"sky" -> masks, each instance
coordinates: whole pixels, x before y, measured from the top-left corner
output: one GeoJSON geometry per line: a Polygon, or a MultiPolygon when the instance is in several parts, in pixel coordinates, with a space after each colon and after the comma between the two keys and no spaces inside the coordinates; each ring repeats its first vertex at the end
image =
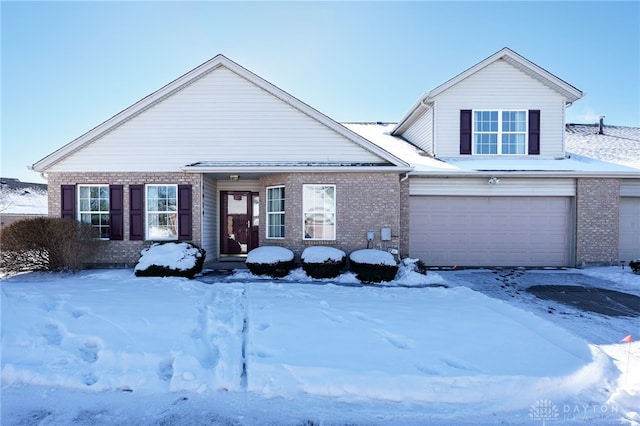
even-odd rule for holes
{"type": "Polygon", "coordinates": [[[37,172],[29,171],[28,167],[149,94],[220,53],[339,122],[398,122],[422,94],[441,84],[506,46],[587,94],[567,110],[567,122],[594,123],[604,114],[606,124],[640,127],[640,2],[636,1],[440,2],[434,1],[354,2],[216,2],[210,1],[188,2],[85,2],[79,1],[61,2],[1,1],[1,144],[0,175],[28,182],[44,182],[37,172]]]}

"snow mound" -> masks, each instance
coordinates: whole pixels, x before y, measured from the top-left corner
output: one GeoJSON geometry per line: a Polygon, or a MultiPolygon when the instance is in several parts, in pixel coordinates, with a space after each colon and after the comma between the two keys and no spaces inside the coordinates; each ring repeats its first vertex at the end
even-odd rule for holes
{"type": "Polygon", "coordinates": [[[355,262],[362,264],[377,265],[396,266],[396,262],[393,256],[389,253],[385,251],[374,249],[363,249],[354,251],[350,255],[350,259],[355,262]]]}
{"type": "Polygon", "coordinates": [[[320,246],[314,246],[312,247],[307,247],[303,252],[301,256],[301,261],[309,263],[323,263],[327,261],[333,261],[338,262],[345,258],[346,256],[345,252],[336,248],[320,246]]]}
{"type": "Polygon", "coordinates": [[[261,246],[250,251],[247,256],[246,263],[261,264],[274,264],[280,262],[289,262],[294,260],[294,253],[290,250],[286,248],[277,246],[261,246]]]}
{"type": "Polygon", "coordinates": [[[141,276],[164,276],[171,275],[186,276],[191,278],[197,273],[201,271],[205,256],[203,250],[190,243],[172,243],[157,243],[141,251],[141,257],[134,269],[136,275],[141,276]]]}

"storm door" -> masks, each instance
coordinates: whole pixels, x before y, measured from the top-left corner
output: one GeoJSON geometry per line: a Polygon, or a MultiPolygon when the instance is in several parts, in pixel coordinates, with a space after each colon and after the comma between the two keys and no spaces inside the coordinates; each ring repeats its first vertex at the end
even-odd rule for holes
{"type": "Polygon", "coordinates": [[[221,222],[220,226],[221,232],[220,255],[244,255],[258,246],[258,231],[259,201],[258,194],[246,191],[223,191],[220,193],[221,199],[221,215],[220,213],[221,222]]]}

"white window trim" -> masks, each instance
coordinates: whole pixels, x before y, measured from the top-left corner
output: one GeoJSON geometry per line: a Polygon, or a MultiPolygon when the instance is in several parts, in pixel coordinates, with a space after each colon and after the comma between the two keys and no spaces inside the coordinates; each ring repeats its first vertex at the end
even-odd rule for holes
{"type": "MultiPolygon", "coordinates": [[[[145,241],[177,241],[179,236],[178,221],[179,204],[178,188],[178,184],[167,184],[156,183],[152,184],[145,184],[144,189],[144,217],[145,241]],[[176,209],[175,213],[176,217],[176,233],[175,237],[169,237],[161,238],[153,237],[153,238],[149,236],[149,217],[150,211],[149,211],[148,188],[153,186],[157,186],[174,187],[176,195],[176,209]]],[[[154,211],[151,213],[166,213],[170,211],[154,211]]]]}
{"type": "Polygon", "coordinates": [[[336,241],[337,229],[337,189],[335,184],[325,184],[319,183],[317,184],[303,184],[302,205],[302,215],[301,219],[302,225],[302,236],[304,241],[336,241]],[[310,187],[318,187],[316,186],[325,187],[333,187],[334,192],[333,205],[334,224],[333,229],[333,234],[331,238],[307,238],[305,235],[305,219],[304,200],[304,196],[305,188],[310,187]]]}
{"type": "Polygon", "coordinates": [[[528,155],[529,116],[529,110],[521,109],[474,109],[472,112],[472,121],[471,125],[472,133],[472,155],[481,156],[506,156],[511,157],[528,155]],[[477,132],[475,128],[476,121],[475,117],[477,112],[494,112],[494,111],[498,113],[498,132],[477,132]],[[521,134],[524,133],[524,154],[506,154],[502,153],[502,134],[521,134]],[[523,112],[525,115],[525,129],[523,132],[503,131],[503,121],[502,116],[503,112],[523,112]],[[493,154],[488,154],[478,153],[476,149],[475,136],[477,134],[492,134],[497,133],[497,153],[493,154]]]}
{"type": "MultiPolygon", "coordinates": [[[[76,216],[79,222],[83,220],[81,216],[83,213],[88,214],[92,214],[96,212],[86,211],[81,210],[81,198],[80,196],[82,187],[96,187],[107,188],[107,193],[109,194],[109,184],[78,184],[76,189],[77,193],[76,197],[77,201],[76,210],[76,216]]],[[[110,214],[111,209],[110,202],[111,201],[108,196],[109,204],[109,208],[106,212],[102,211],[98,212],[100,214],[110,214]]],[[[97,237],[96,240],[109,240],[109,238],[97,237]]],[[[111,223],[109,223],[109,234],[111,234],[111,223]]],[[[88,224],[94,227],[89,221],[88,224]]],[[[95,228],[99,229],[101,227],[95,227],[95,228]]]]}
{"type": "MultiPolygon", "coordinates": [[[[285,189],[285,185],[277,185],[271,186],[266,187],[265,194],[266,195],[265,200],[265,206],[266,226],[265,233],[266,239],[279,240],[284,240],[286,237],[286,226],[284,231],[285,237],[277,237],[269,236],[270,224],[270,220],[271,214],[280,214],[286,217],[286,208],[282,211],[273,212],[269,211],[269,200],[270,202],[269,194],[269,190],[272,189],[282,188],[285,189]]],[[[285,204],[286,202],[286,189],[285,191],[285,204]]]]}

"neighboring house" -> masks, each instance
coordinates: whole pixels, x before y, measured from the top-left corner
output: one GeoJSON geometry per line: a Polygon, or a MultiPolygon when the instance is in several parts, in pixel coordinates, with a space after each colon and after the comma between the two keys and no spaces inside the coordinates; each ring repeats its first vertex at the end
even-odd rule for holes
{"type": "Polygon", "coordinates": [[[14,178],[0,178],[0,229],[19,220],[42,216],[47,216],[48,212],[47,203],[47,184],[27,183],[14,178]]]}
{"type": "MultiPolygon", "coordinates": [[[[566,149],[572,155],[576,155],[598,159],[604,161],[640,169],[640,128],[604,125],[602,118],[600,123],[591,125],[583,124],[566,124],[566,149]]],[[[640,176],[636,176],[636,180],[626,179],[620,181],[619,226],[619,259],[627,261],[640,258],[640,176]]]]}
{"type": "Polygon", "coordinates": [[[349,252],[367,246],[398,250],[401,256],[419,257],[431,266],[562,266],[619,261],[620,187],[640,187],[637,169],[594,160],[566,158],[564,108],[583,96],[582,92],[508,49],[504,49],[421,97],[399,124],[340,124],[219,54],[31,166],[48,177],[50,215],[90,221],[100,228],[105,244],[95,263],[130,264],[137,260],[141,249],[156,241],[190,240],[205,247],[209,259],[234,259],[260,245],[283,245],[299,255],[306,246],[331,245],[349,252]],[[366,240],[372,230],[373,241],[366,240]]]}

